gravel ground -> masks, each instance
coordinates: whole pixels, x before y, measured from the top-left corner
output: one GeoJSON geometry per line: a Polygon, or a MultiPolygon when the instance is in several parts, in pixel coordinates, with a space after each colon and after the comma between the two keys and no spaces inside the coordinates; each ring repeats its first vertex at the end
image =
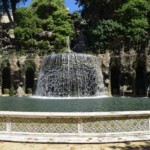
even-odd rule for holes
{"type": "Polygon", "coordinates": [[[118,150],[150,150],[150,141],[134,142],[118,143],[100,144],[46,144],[28,143],[24,143],[6,142],[2,142],[1,140],[0,145],[0,150],[115,150],[113,149],[118,150]]]}

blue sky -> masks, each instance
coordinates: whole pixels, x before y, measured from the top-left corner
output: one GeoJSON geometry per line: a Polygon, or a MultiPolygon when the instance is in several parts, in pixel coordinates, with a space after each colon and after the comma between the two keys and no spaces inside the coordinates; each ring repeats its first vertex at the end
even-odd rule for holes
{"type": "MultiPolygon", "coordinates": [[[[64,0],[67,8],[69,8],[69,11],[72,12],[78,10],[79,10],[79,9],[78,5],[75,5],[75,0],[64,0]]],[[[28,0],[25,4],[26,5],[22,5],[26,7],[27,7],[31,4],[32,0],[28,0]]],[[[21,4],[18,5],[21,6],[21,4]]]]}

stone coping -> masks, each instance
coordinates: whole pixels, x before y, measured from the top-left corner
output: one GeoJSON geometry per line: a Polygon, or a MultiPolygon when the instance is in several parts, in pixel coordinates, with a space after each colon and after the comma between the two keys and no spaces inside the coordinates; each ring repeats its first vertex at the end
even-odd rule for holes
{"type": "Polygon", "coordinates": [[[150,116],[150,111],[124,111],[120,112],[122,111],[114,112],[23,112],[7,111],[0,111],[0,117],[25,117],[32,118],[30,117],[35,118],[45,118],[56,117],[73,118],[80,118],[85,117],[83,118],[88,117],[86,118],[93,117],[103,117],[101,118],[108,117],[120,117],[137,116],[150,116]]]}

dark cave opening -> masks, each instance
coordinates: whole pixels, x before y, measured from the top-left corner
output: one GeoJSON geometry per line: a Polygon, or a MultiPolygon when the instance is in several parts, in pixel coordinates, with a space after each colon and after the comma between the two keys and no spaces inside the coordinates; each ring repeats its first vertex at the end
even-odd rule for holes
{"type": "Polygon", "coordinates": [[[10,89],[11,87],[11,72],[10,68],[4,68],[2,71],[2,93],[5,94],[4,90],[6,89],[10,89]]]}
{"type": "Polygon", "coordinates": [[[33,93],[34,87],[34,70],[32,68],[28,68],[26,71],[26,85],[25,92],[28,93],[29,91],[29,89],[31,89],[33,93]]]}

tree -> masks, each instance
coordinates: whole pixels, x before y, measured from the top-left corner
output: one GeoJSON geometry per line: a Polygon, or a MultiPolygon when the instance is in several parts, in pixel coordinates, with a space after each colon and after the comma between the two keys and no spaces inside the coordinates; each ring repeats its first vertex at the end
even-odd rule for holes
{"type": "Polygon", "coordinates": [[[131,43],[135,45],[138,45],[136,44],[146,41],[145,36],[147,33],[148,26],[149,26],[147,17],[148,13],[150,10],[150,4],[149,0],[128,0],[128,2],[124,3],[117,11],[116,9],[116,14],[118,22],[124,26],[126,30],[125,35],[126,40],[131,43]]]}
{"type": "Polygon", "coordinates": [[[125,2],[127,1],[125,0],[76,0],[76,2],[80,5],[78,6],[82,6],[81,14],[83,18],[87,20],[87,22],[89,22],[93,24],[94,24],[100,19],[113,19],[114,17],[114,13],[117,8],[125,2]]]}
{"type": "Polygon", "coordinates": [[[9,5],[8,0],[2,0],[2,5],[3,9],[6,13],[8,17],[10,22],[14,21],[13,20],[11,17],[9,10],[9,5]]]}
{"type": "Polygon", "coordinates": [[[124,31],[124,27],[121,25],[116,21],[110,20],[112,19],[108,20],[106,20],[102,19],[104,20],[99,20],[95,27],[90,28],[90,32],[89,32],[90,34],[92,47],[95,49],[96,48],[97,50],[101,49],[101,50],[114,47],[115,46],[119,46],[119,43],[115,41],[121,40],[120,41],[122,40],[122,35],[124,31]]]}
{"type": "Polygon", "coordinates": [[[118,42],[111,42],[115,39],[117,40],[119,36],[119,38],[125,45],[126,46],[142,45],[146,43],[147,31],[149,25],[148,20],[148,14],[150,14],[150,0],[101,0],[103,1],[95,0],[76,0],[77,3],[83,7],[83,10],[81,11],[82,17],[86,20],[88,28],[88,33],[90,30],[90,36],[89,41],[91,42],[92,46],[94,46],[94,45],[98,48],[104,48],[108,46],[108,44],[110,48],[110,42],[112,45],[111,47],[117,43],[118,42]],[[118,34],[117,39],[113,36],[117,34],[118,34]],[[118,26],[120,31],[120,28],[122,32],[118,32],[118,26]]]}
{"type": "Polygon", "coordinates": [[[80,30],[81,22],[83,22],[83,20],[80,13],[78,12],[74,12],[71,14],[71,18],[73,22],[75,30],[77,31],[80,30]]]}
{"type": "Polygon", "coordinates": [[[68,36],[73,37],[74,33],[74,30],[72,21],[68,11],[65,6],[63,0],[50,0],[52,1],[46,0],[40,0],[42,1],[37,0],[33,0],[33,2],[29,8],[23,8],[17,9],[16,14],[16,20],[17,26],[15,29],[15,36],[19,45],[19,47],[22,47],[26,49],[32,48],[37,49],[45,49],[53,51],[54,51],[55,48],[55,53],[57,48],[59,52],[60,51],[63,50],[66,46],[66,37],[68,36]]]}

